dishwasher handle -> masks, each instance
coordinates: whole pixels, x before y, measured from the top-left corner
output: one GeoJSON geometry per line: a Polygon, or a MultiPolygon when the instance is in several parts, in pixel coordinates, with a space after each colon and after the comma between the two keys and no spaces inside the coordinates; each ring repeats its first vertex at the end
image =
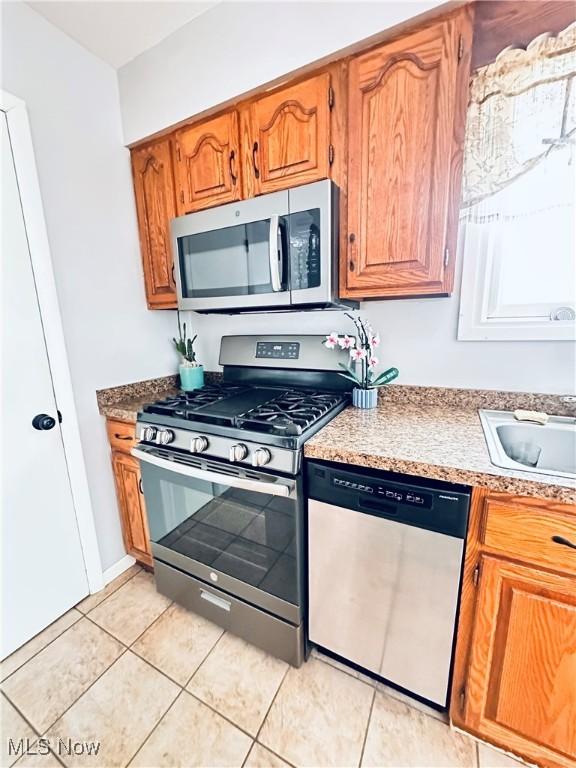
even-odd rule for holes
{"type": "Polygon", "coordinates": [[[358,502],[358,511],[375,516],[388,518],[397,516],[398,510],[396,506],[385,502],[381,502],[367,498],[360,498],[358,502]]]}

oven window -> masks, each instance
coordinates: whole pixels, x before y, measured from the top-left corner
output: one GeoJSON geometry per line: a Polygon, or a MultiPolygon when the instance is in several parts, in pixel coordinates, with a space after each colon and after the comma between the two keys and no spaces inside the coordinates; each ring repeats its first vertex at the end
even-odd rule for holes
{"type": "Polygon", "coordinates": [[[296,565],[296,502],[289,498],[232,488],[228,486],[185,477],[149,465],[142,468],[150,533],[153,542],[291,603],[298,605],[298,577],[296,565]]]}
{"type": "Polygon", "coordinates": [[[273,292],[271,280],[269,235],[270,231],[270,219],[224,228],[178,238],[178,250],[183,298],[203,298],[237,296],[267,293],[273,292]]]}

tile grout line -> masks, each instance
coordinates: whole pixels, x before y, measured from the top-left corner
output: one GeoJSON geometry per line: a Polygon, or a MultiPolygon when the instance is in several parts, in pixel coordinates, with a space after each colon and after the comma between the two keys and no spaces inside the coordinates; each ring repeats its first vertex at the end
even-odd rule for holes
{"type": "Polygon", "coordinates": [[[267,749],[273,754],[289,765],[293,768],[293,764],[291,763],[284,757],[260,742],[258,740],[265,723],[284,683],[290,671],[291,667],[289,664],[284,675],[273,697],[255,737],[255,743],[256,743],[267,749]]]}
{"type": "Polygon", "coordinates": [[[358,764],[358,767],[361,768],[366,744],[374,706],[377,692],[374,687],[373,694],[370,709],[367,721],[362,747],[358,764]]]}
{"type": "Polygon", "coordinates": [[[134,753],[125,764],[126,768],[133,762],[146,743],[159,726],[168,713],[185,691],[181,686],[180,690],[174,699],[170,703],[151,730],[145,737],[134,753]]]}
{"type": "Polygon", "coordinates": [[[42,733],[42,737],[46,737],[47,734],[64,716],[95,684],[100,679],[129,649],[125,647],[121,654],[107,666],[77,698],[76,697],[57,718],[57,719],[48,726],[42,733]]]}
{"type": "MultiPolygon", "coordinates": [[[[79,613],[79,617],[51,640],[25,661],[8,675],[0,681],[0,686],[21,669],[41,652],[47,648],[76,624],[85,616],[81,611],[76,611],[79,613]]],[[[67,612],[53,622],[53,624],[69,612],[67,612]]],[[[41,632],[45,632],[51,625],[49,625],[41,632]]],[[[69,610],[77,610],[75,606],[69,610]]],[[[27,642],[30,642],[35,638],[33,637],[27,642]]],[[[7,661],[10,657],[8,657],[3,661],[7,661]]],[[[21,649],[16,649],[15,653],[21,649]]]]}
{"type": "Polygon", "coordinates": [[[228,716],[219,711],[213,706],[202,699],[197,695],[186,689],[183,689],[184,692],[192,697],[201,704],[205,706],[209,709],[214,713],[223,719],[238,730],[249,737],[253,741],[255,741],[255,737],[241,726],[235,722],[231,720],[228,716]]]}
{"type": "Polygon", "coordinates": [[[227,630],[223,629],[222,633],[194,671],[190,676],[183,688],[189,692],[187,686],[191,683],[193,679],[200,670],[222,639],[227,633],[227,630]]]}
{"type": "Polygon", "coordinates": [[[78,607],[81,603],[98,594],[116,581],[122,574],[117,577],[111,582],[103,587],[103,589],[89,595],[73,607],[84,615],[86,615],[97,607],[101,605],[110,597],[127,584],[137,575],[143,570],[142,566],[139,566],[139,570],[137,570],[123,582],[114,589],[100,601],[86,612],[79,608],[78,607]]]}

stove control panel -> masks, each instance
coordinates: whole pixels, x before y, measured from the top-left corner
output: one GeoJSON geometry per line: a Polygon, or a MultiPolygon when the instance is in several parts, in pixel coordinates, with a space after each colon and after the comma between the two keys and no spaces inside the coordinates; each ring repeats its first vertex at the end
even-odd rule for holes
{"type": "Polygon", "coordinates": [[[289,341],[267,342],[261,341],[256,343],[256,358],[281,359],[288,359],[295,360],[299,358],[300,350],[300,343],[289,341]]]}

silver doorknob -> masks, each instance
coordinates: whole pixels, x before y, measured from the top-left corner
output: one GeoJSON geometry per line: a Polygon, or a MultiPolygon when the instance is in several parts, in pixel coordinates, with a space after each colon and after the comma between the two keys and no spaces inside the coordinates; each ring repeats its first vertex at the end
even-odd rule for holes
{"type": "Polygon", "coordinates": [[[207,438],[203,436],[199,436],[192,438],[190,448],[192,453],[200,453],[204,452],[208,448],[209,442],[207,438]]]}
{"type": "Polygon", "coordinates": [[[141,439],[146,442],[150,442],[154,440],[156,436],[157,432],[157,428],[151,426],[147,426],[142,430],[141,439]]]}
{"type": "Polygon", "coordinates": [[[252,456],[252,465],[256,467],[263,466],[270,462],[271,458],[271,454],[269,450],[261,447],[256,450],[252,456]]]}
{"type": "Polygon", "coordinates": [[[174,439],[174,432],[169,429],[162,429],[157,432],[156,436],[156,440],[157,444],[164,445],[171,443],[174,439]]]}
{"type": "Polygon", "coordinates": [[[246,445],[239,443],[241,444],[236,444],[230,447],[229,454],[229,459],[231,462],[242,461],[247,457],[248,453],[248,449],[246,445]]]}

